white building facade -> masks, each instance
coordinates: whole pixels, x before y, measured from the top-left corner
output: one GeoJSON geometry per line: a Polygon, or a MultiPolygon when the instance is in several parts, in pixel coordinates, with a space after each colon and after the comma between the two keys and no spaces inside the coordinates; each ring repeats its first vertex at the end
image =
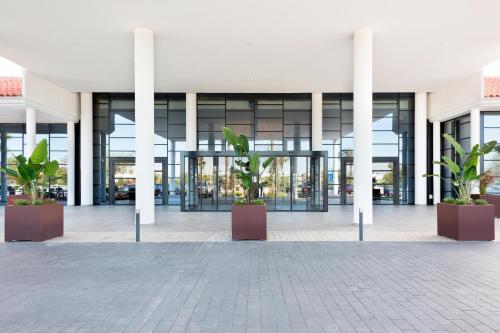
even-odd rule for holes
{"type": "MultiPolygon", "coordinates": [[[[485,12],[457,9],[457,15],[471,18],[481,26],[469,28],[462,45],[455,45],[452,33],[441,26],[445,9],[433,4],[434,12],[418,7],[403,25],[398,18],[404,13],[398,9],[388,13],[373,4],[362,3],[367,13],[359,13],[360,3],[342,3],[345,20],[333,20],[330,15],[341,2],[316,2],[323,10],[301,3],[279,10],[274,3],[258,2],[241,13],[230,1],[224,1],[227,15],[222,15],[207,4],[159,4],[143,6],[129,2],[108,22],[88,7],[77,8],[81,14],[54,45],[47,37],[39,39],[42,46],[36,57],[29,55],[33,46],[24,41],[12,50],[9,38],[0,41],[0,53],[26,68],[21,96],[0,96],[0,123],[2,128],[2,151],[28,154],[43,134],[54,139],[50,147],[65,167],[62,198],[70,205],[108,205],[131,204],[141,211],[141,223],[155,223],[155,205],[174,205],[185,211],[226,211],[242,192],[232,171],[234,161],[222,136],[222,127],[227,126],[248,137],[253,150],[277,157],[265,178],[267,185],[259,194],[266,202],[269,211],[326,211],[329,205],[353,205],[355,224],[360,210],[367,224],[373,223],[373,205],[424,205],[438,203],[443,196],[451,195],[451,188],[442,180],[422,177],[426,173],[441,173],[442,169],[431,163],[445,153],[454,158],[454,152],[441,141],[442,132],[452,133],[466,148],[498,137],[500,100],[485,89],[482,66],[500,57],[500,43],[474,37],[488,33],[492,29],[482,29],[485,12]],[[293,18],[278,25],[266,23],[273,13],[293,18]],[[435,35],[422,34],[422,16],[435,28],[435,35]],[[261,30],[247,30],[256,17],[262,20],[261,30]],[[91,28],[89,18],[104,25],[101,30],[91,28]],[[161,11],[171,20],[156,17],[161,11]],[[13,138],[19,138],[19,147],[14,147],[13,138]],[[71,44],[76,35],[81,43],[71,44]],[[310,15],[301,21],[303,12],[310,15]],[[140,23],[130,23],[140,17],[140,23]]],[[[498,151],[482,160],[482,170],[490,170],[500,177],[498,151]]],[[[60,31],[55,23],[34,21],[50,33],[60,31]]],[[[10,192],[8,178],[2,179],[2,201],[10,192]]],[[[464,27],[454,21],[449,23],[458,34],[464,27]]],[[[109,15],[114,9],[108,4],[99,9],[109,15]]],[[[34,15],[37,5],[23,11],[34,15]]],[[[8,157],[2,154],[2,164],[8,165],[8,157]]]]}

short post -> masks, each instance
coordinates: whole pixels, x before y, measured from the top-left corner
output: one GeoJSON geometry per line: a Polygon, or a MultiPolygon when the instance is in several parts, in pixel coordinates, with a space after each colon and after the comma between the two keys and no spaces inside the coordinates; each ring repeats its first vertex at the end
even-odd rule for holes
{"type": "Polygon", "coordinates": [[[137,211],[136,209],[135,222],[136,240],[136,242],[140,242],[140,210],[138,209],[137,211]]]}
{"type": "Polygon", "coordinates": [[[364,233],[363,226],[363,213],[362,209],[359,209],[359,219],[358,223],[359,227],[359,241],[363,241],[363,231],[364,233]]]}

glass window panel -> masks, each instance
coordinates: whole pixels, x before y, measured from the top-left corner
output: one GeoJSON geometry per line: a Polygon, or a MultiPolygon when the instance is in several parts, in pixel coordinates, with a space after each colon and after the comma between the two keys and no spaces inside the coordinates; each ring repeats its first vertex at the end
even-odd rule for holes
{"type": "Polygon", "coordinates": [[[65,151],[50,151],[50,159],[52,160],[56,160],[60,163],[65,164],[67,163],[67,152],[65,151]]]}
{"type": "MultiPolygon", "coordinates": [[[[484,112],[483,115],[484,123],[484,127],[500,127],[500,114],[491,114],[487,112],[484,112]]],[[[499,138],[500,138],[500,136],[496,137],[499,138]]]]}
{"type": "Polygon", "coordinates": [[[377,119],[373,119],[373,130],[382,130],[395,131],[398,127],[397,122],[397,118],[381,118],[377,119]]]}
{"type": "Polygon", "coordinates": [[[112,111],[111,114],[111,121],[115,124],[134,124],[135,120],[135,115],[133,111],[112,111]]]}
{"type": "MultiPolygon", "coordinates": [[[[199,118],[198,121],[198,130],[201,131],[218,131],[222,129],[225,125],[225,119],[223,118],[199,118]]],[[[169,127],[169,132],[170,130],[170,125],[169,127]]]]}
{"type": "Polygon", "coordinates": [[[281,118],[283,115],[283,109],[282,105],[257,105],[256,110],[256,117],[261,118],[281,118]]]}
{"type": "Polygon", "coordinates": [[[305,111],[305,112],[296,111],[294,112],[285,112],[284,115],[284,123],[287,124],[310,124],[311,122],[311,112],[309,112],[305,111]]]}
{"type": "Polygon", "coordinates": [[[198,107],[197,114],[198,118],[212,118],[216,117],[223,118],[225,117],[225,109],[224,105],[198,105],[198,107]]]}
{"type": "Polygon", "coordinates": [[[285,99],[284,104],[284,109],[287,110],[310,110],[311,108],[311,100],[309,99],[300,99],[296,100],[290,99],[285,99]]]}
{"type": "Polygon", "coordinates": [[[340,130],[340,118],[323,118],[323,130],[340,130]]]}
{"type": "Polygon", "coordinates": [[[398,155],[398,145],[375,145],[374,143],[373,148],[373,156],[376,157],[397,157],[398,155]]]}
{"type": "Polygon", "coordinates": [[[186,125],[168,125],[168,137],[171,138],[185,138],[186,136],[186,125]]]}
{"type": "Polygon", "coordinates": [[[135,105],[134,100],[126,100],[112,99],[111,102],[111,109],[126,109],[133,110],[135,109],[135,105]]]}
{"type": "Polygon", "coordinates": [[[342,114],[342,123],[353,123],[353,111],[344,111],[343,109],[342,114]]]}
{"type": "Polygon", "coordinates": [[[311,135],[311,126],[309,125],[285,125],[284,128],[284,136],[287,137],[310,137],[311,135]]]}
{"type": "Polygon", "coordinates": [[[323,131],[323,140],[333,140],[335,141],[331,143],[335,143],[339,141],[337,140],[340,140],[340,131],[323,131]]]}
{"type": "Polygon", "coordinates": [[[373,131],[373,143],[383,143],[398,144],[398,135],[395,133],[391,131],[373,131]]]}
{"type": "Polygon", "coordinates": [[[50,150],[66,150],[67,148],[67,138],[59,137],[53,138],[55,137],[51,137],[50,140],[50,150]]]}
{"type": "Polygon", "coordinates": [[[354,135],[353,129],[353,125],[351,124],[343,124],[342,127],[342,136],[345,137],[353,137],[354,135]]]}
{"type": "Polygon", "coordinates": [[[168,115],[168,120],[169,124],[185,124],[186,120],[186,112],[184,111],[175,111],[169,110],[168,115]]]}
{"type": "Polygon", "coordinates": [[[110,137],[114,138],[115,137],[135,137],[135,125],[115,125],[113,130],[110,134],[110,137]]]}
{"type": "Polygon", "coordinates": [[[155,132],[154,139],[154,143],[157,144],[166,144],[168,143],[167,136],[167,132],[155,132]]]}
{"type": "Polygon", "coordinates": [[[253,111],[227,111],[226,114],[226,123],[229,124],[253,124],[254,120],[254,115],[253,111]]]}
{"type": "Polygon", "coordinates": [[[227,125],[227,127],[232,129],[233,131],[239,135],[244,135],[248,137],[249,138],[253,137],[254,133],[254,126],[250,125],[227,125]]]}
{"type": "Polygon", "coordinates": [[[155,118],[154,123],[154,131],[157,132],[162,131],[166,131],[168,127],[168,124],[170,119],[164,118],[155,118]]]}
{"type": "Polygon", "coordinates": [[[493,140],[500,141],[500,127],[496,128],[484,128],[484,141],[485,143],[493,140]]]}
{"type": "Polygon", "coordinates": [[[283,130],[283,126],[282,119],[275,119],[269,118],[267,119],[256,119],[256,127],[257,131],[281,131],[283,130]]]}
{"type": "MultiPolygon", "coordinates": [[[[283,136],[282,132],[256,132],[256,140],[277,140],[282,140],[283,136]]],[[[257,144],[259,143],[256,141],[256,145],[257,144]]]]}
{"type": "Polygon", "coordinates": [[[184,110],[186,109],[185,102],[185,96],[184,99],[170,99],[169,102],[168,107],[170,111],[175,110],[184,110]]]}
{"type": "Polygon", "coordinates": [[[117,150],[118,151],[128,151],[134,149],[135,145],[135,138],[114,138],[110,140],[110,150],[113,151],[117,150]]]}
{"type": "Polygon", "coordinates": [[[225,102],[225,95],[223,94],[197,94],[198,102],[199,106],[201,104],[224,104],[225,102]]]}

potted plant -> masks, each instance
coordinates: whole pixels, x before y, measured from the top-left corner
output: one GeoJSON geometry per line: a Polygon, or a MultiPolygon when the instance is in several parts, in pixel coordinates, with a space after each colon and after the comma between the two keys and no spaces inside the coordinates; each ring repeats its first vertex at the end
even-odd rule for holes
{"type": "MultiPolygon", "coordinates": [[[[442,203],[438,203],[437,208],[437,223],[438,235],[448,237],[457,240],[465,240],[469,241],[476,240],[495,240],[495,228],[494,206],[481,199],[471,199],[471,194],[473,185],[479,178],[477,171],[478,162],[480,157],[490,152],[496,145],[496,141],[489,142],[480,147],[476,144],[467,156],[463,147],[451,136],[445,133],[443,136],[454,148],[456,153],[460,156],[462,163],[457,163],[446,156],[442,156],[442,161],[434,161],[434,163],[442,165],[450,171],[452,176],[451,183],[457,198],[445,198],[442,203]]],[[[425,176],[439,176],[434,174],[425,176]]]]}
{"type": "Polygon", "coordinates": [[[63,206],[57,203],[53,200],[44,199],[41,191],[41,187],[49,178],[54,177],[59,167],[58,161],[49,161],[48,157],[47,140],[43,139],[38,144],[31,155],[28,159],[21,155],[15,156],[16,163],[15,168],[3,168],[1,170],[17,180],[28,194],[28,198],[15,200],[13,204],[5,206],[5,241],[25,240],[38,241],[42,241],[59,236],[63,236],[63,206]]]}
{"type": "Polygon", "coordinates": [[[496,181],[496,177],[489,170],[480,174],[479,179],[479,184],[480,198],[485,200],[489,203],[495,205],[495,217],[500,218],[500,195],[496,194],[487,193],[488,187],[496,181]]]}
{"type": "MultiPolygon", "coordinates": [[[[232,207],[232,240],[267,240],[267,216],[266,207],[264,201],[258,198],[259,190],[261,187],[260,181],[261,171],[260,154],[249,152],[249,145],[247,137],[243,135],[237,135],[230,128],[223,127],[223,136],[230,146],[232,146],[237,156],[235,163],[238,167],[234,169],[235,176],[240,180],[243,191],[243,198],[235,201],[232,207]]],[[[269,156],[262,164],[262,172],[271,164],[274,158],[269,156]]]]}

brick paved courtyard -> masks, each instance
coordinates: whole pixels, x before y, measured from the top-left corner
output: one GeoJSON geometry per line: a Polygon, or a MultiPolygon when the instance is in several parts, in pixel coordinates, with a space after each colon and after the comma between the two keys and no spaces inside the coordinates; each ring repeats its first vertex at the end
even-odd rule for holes
{"type": "Polygon", "coordinates": [[[50,244],[16,243],[0,244],[0,332],[144,331],[171,332],[324,332],[473,331],[490,332],[500,330],[500,245],[496,243],[398,242],[229,242],[179,243],[54,243],[50,244]]]}

